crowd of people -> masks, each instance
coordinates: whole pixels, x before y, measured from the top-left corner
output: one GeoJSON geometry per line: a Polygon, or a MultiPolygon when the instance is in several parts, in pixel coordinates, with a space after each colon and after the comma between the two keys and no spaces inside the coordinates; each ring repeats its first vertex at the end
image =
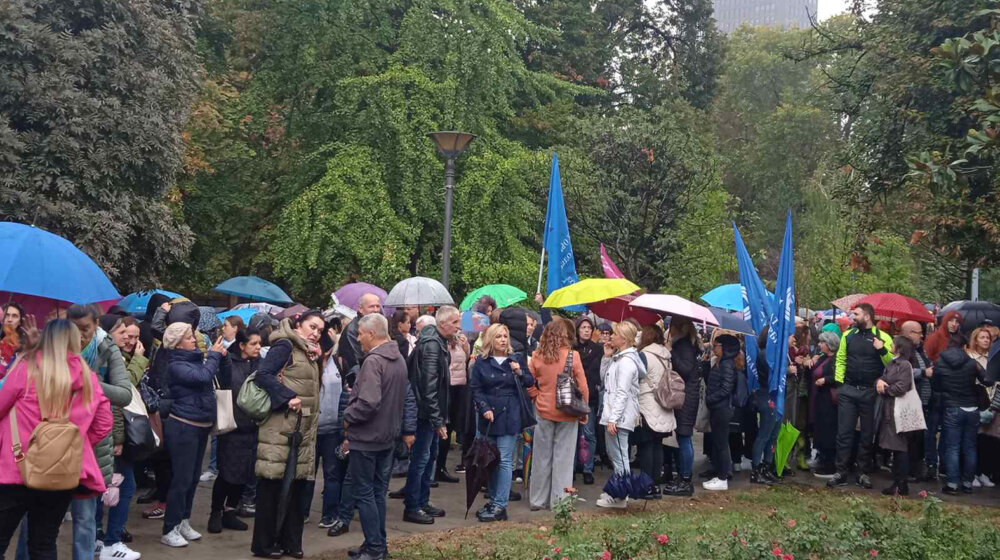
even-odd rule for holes
{"type": "Polygon", "coordinates": [[[0,551],[16,540],[15,558],[55,559],[58,529],[68,511],[73,521],[73,560],[139,560],[126,527],[132,498],[148,506],[142,517],[162,520],[162,545],[181,548],[201,538],[193,505],[199,482],[212,482],[206,532],[252,531],[250,553],[262,558],[303,557],[303,537],[317,481],[322,480],[320,527],[332,538],[348,533],[357,510],[365,543],[349,556],[366,560],[387,558],[386,499],[403,499],[403,521],[428,525],[447,513],[430,500],[432,487],[457,482],[477,437],[495,445],[499,459],[485,482],[486,502],[475,514],[480,523],[505,521],[510,502],[523,499],[512,483],[527,480],[530,510],[550,509],[572,491],[578,474],[585,485],[595,484],[594,465],[603,464],[619,477],[640,471],[650,483],[625,495],[606,489],[595,504],[602,508],[625,508],[631,500],[694,494],[695,432],[701,432],[711,468],[699,474],[703,491],[726,491],[735,472],[747,470],[752,484],[770,485],[806,473],[828,479],[827,485],[872,487],[871,472],[891,468],[893,482],[882,493],[907,496],[910,482],[943,480],[943,493],[957,494],[993,484],[1000,472],[1000,394],[986,374],[988,356],[1000,330],[988,323],[964,334],[960,315],[948,312],[937,327],[913,322],[877,324],[875,310],[864,303],[853,310],[846,329],[819,314],[803,319],[788,342],[788,370],[770,371],[766,357],[767,329],[756,337],[718,329],[707,331],[681,315],[645,327],[630,319],[612,324],[586,315],[575,319],[516,308],[501,309],[486,295],[474,307],[491,321],[484,333],[462,333],[460,310],[448,305],[429,312],[410,305],[385,315],[376,294],[361,296],[355,317],[346,324],[322,310],[309,310],[278,322],[259,312],[248,323],[232,315],[220,325],[192,302],[156,294],[143,317],[76,304],[39,326],[15,303],[6,303],[0,350],[0,443],[15,453],[0,453],[0,551]],[[776,457],[778,434],[787,423],[800,433],[788,457],[776,457]],[[747,345],[758,345],[757,385],[747,385],[747,345]],[[768,389],[774,375],[786,376],[783,408],[768,389]],[[137,414],[146,418],[155,443],[144,443],[137,414]],[[392,473],[405,473],[405,487],[390,492],[392,473]],[[461,456],[448,459],[453,440],[461,456]]]}

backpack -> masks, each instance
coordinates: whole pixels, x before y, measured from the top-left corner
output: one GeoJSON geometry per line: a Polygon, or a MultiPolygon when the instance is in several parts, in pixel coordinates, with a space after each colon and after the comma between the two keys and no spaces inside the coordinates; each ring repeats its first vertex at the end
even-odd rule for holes
{"type": "Polygon", "coordinates": [[[685,383],[683,379],[677,372],[672,369],[672,365],[669,359],[653,354],[661,363],[664,368],[664,372],[653,392],[654,399],[659,406],[667,410],[673,410],[680,409],[684,406],[685,398],[685,383]]]}
{"type": "Polygon", "coordinates": [[[70,490],[79,486],[82,470],[83,438],[78,426],[67,418],[43,418],[34,429],[27,446],[22,447],[18,428],[16,411],[12,408],[9,415],[12,435],[12,449],[15,461],[19,468],[23,484],[30,489],[50,491],[70,490]]]}

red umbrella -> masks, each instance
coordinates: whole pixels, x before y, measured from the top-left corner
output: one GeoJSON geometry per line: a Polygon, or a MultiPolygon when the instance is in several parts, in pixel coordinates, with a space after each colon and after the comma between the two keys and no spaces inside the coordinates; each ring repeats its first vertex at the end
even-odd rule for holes
{"type": "Polygon", "coordinates": [[[629,318],[633,318],[637,320],[641,326],[645,326],[655,324],[661,319],[660,315],[652,311],[641,308],[633,307],[629,304],[637,297],[633,295],[626,295],[587,304],[587,307],[598,316],[604,319],[615,322],[620,322],[629,318]]]}
{"type": "Polygon", "coordinates": [[[898,321],[905,321],[910,320],[927,323],[935,320],[934,316],[926,309],[922,303],[910,297],[894,293],[875,293],[862,298],[855,303],[854,308],[863,303],[871,305],[875,309],[876,315],[875,320],[898,321]]]}
{"type": "Polygon", "coordinates": [[[868,296],[863,293],[854,293],[829,302],[834,306],[844,311],[851,311],[856,305],[858,301],[868,296]]]}

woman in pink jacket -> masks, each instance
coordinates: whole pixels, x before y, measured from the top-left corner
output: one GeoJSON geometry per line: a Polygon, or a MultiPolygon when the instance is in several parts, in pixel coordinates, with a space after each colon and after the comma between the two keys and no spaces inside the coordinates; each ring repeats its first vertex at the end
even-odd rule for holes
{"type": "Polygon", "coordinates": [[[110,432],[113,421],[110,406],[94,373],[87,368],[80,358],[80,334],[76,326],[68,320],[58,319],[47,324],[37,347],[26,351],[8,374],[0,391],[0,550],[6,550],[13,534],[24,515],[28,515],[28,549],[30,559],[56,559],[56,542],[61,522],[74,495],[102,494],[107,489],[92,448],[110,432]],[[11,411],[16,412],[18,433],[23,447],[27,449],[32,433],[43,417],[51,418],[68,417],[79,429],[84,438],[79,486],[74,490],[48,491],[28,488],[24,484],[12,450],[11,411]]]}

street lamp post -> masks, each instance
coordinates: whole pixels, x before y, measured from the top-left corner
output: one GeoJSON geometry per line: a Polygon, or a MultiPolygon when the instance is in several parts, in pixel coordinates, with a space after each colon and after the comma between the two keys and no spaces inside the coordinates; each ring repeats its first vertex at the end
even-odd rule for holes
{"type": "Polygon", "coordinates": [[[477,137],[473,134],[453,131],[438,131],[427,134],[436,144],[439,154],[445,158],[445,219],[444,242],[442,257],[442,283],[447,289],[449,286],[450,260],[453,194],[455,178],[455,159],[466,150],[470,143],[477,137]]]}

